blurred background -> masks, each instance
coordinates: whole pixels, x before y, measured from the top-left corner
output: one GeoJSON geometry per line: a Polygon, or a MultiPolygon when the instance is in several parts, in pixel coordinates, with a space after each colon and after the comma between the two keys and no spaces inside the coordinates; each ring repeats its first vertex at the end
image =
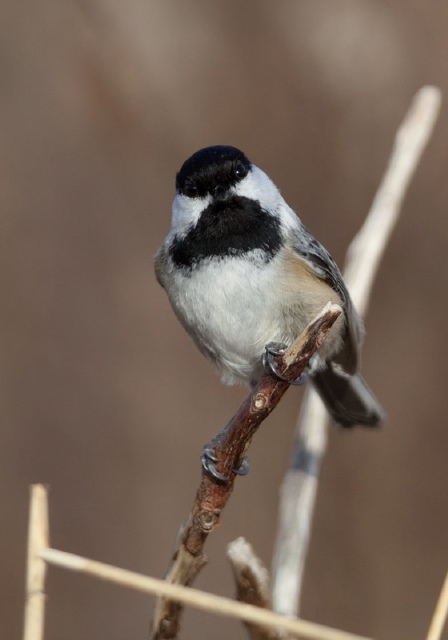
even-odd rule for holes
{"type": "MultiPolygon", "coordinates": [[[[153,274],[152,257],[169,229],[175,172],[193,151],[211,144],[237,145],[277,183],[284,196],[339,263],[368,210],[388,158],[396,130],[418,88],[432,82],[448,94],[448,4],[418,0],[258,1],[46,0],[4,0],[0,9],[0,349],[1,400],[0,497],[1,510],[0,637],[20,638],[22,625],[29,483],[50,484],[51,542],[55,547],[155,576],[164,575],[179,525],[187,515],[199,480],[201,447],[226,423],[246,393],[243,388],[225,388],[181,328],[153,274]]],[[[301,610],[304,618],[384,640],[424,638],[448,563],[446,376],[448,182],[446,178],[448,121],[445,107],[408,193],[401,218],[381,266],[368,315],[362,371],[388,413],[383,430],[343,432],[332,429],[321,480],[301,610]]],[[[232,597],[234,589],[224,547],[237,536],[246,536],[269,567],[275,534],[279,486],[287,466],[302,390],[293,388],[258,433],[251,449],[251,474],[238,482],[221,524],[206,545],[210,560],[196,586],[232,597]]],[[[147,638],[152,598],[51,567],[48,576],[47,640],[147,638]]],[[[238,623],[187,610],[181,638],[246,638],[245,631],[238,623]]]]}

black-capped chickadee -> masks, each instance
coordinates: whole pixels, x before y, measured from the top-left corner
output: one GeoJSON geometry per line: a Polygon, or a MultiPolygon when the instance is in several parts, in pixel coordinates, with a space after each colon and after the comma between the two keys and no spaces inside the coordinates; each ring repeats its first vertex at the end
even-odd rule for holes
{"type": "Polygon", "coordinates": [[[218,369],[224,382],[230,384],[242,382],[254,385],[264,373],[263,354],[268,343],[281,343],[289,347],[312,319],[328,301],[339,304],[343,311],[309,366],[310,378],[335,422],[344,427],[359,425],[376,426],[382,421],[383,411],[358,372],[363,333],[362,323],[352,303],[338,267],[323,246],[314,238],[287,204],[270,178],[239,150],[230,146],[212,146],[196,152],[182,166],[176,178],[176,194],[173,204],[171,230],[155,258],[155,268],[158,281],[166,290],[175,313],[200,350],[218,369]]]}

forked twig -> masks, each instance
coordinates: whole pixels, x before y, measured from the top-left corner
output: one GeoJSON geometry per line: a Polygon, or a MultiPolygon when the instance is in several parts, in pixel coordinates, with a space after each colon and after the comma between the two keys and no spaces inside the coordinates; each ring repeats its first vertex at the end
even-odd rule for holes
{"type": "MultiPolygon", "coordinates": [[[[235,476],[234,469],[239,469],[254,434],[262,422],[276,406],[289,386],[289,382],[280,380],[267,373],[244,401],[235,415],[222,432],[210,444],[218,461],[216,467],[217,472],[228,479],[224,483],[203,468],[200,485],[188,521],[181,529],[173,558],[166,577],[167,582],[177,584],[190,585],[206,561],[203,548],[208,535],[219,522],[220,515],[232,492],[235,476]]],[[[325,336],[341,313],[341,307],[328,303],[302,333],[285,355],[276,359],[283,376],[292,381],[299,377],[314,353],[324,340],[325,336]]],[[[178,630],[182,608],[179,602],[165,599],[158,599],[153,622],[152,639],[162,639],[175,638],[178,630]]]]}
{"type": "MultiPolygon", "coordinates": [[[[258,556],[254,552],[252,547],[244,538],[240,537],[227,546],[227,555],[231,564],[237,589],[237,600],[265,609],[271,610],[271,603],[269,573],[258,556]]],[[[275,627],[245,622],[247,627],[251,640],[281,640],[283,634],[275,627]]]]}
{"type": "MultiPolygon", "coordinates": [[[[272,576],[274,610],[285,615],[297,615],[305,561],[312,522],[320,466],[326,447],[328,418],[324,407],[316,392],[309,386],[306,390],[296,430],[293,460],[290,468],[286,473],[281,492],[278,533],[275,547],[272,576]]],[[[361,315],[365,314],[374,279],[382,256],[398,217],[405,192],[435,124],[441,104],[441,93],[439,89],[427,86],[421,89],[416,95],[398,131],[389,164],[365,223],[349,247],[344,277],[356,308],[361,315]]]]}

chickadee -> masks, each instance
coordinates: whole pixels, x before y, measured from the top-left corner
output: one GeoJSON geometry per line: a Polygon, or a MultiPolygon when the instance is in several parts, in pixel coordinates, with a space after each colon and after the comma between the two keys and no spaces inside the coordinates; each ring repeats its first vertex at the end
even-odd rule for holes
{"type": "Polygon", "coordinates": [[[155,257],[155,270],[158,281],[166,291],[177,317],[203,354],[216,366],[225,384],[241,382],[254,386],[265,372],[263,354],[268,343],[281,343],[289,347],[325,304],[330,301],[341,306],[343,311],[309,366],[310,378],[335,422],[344,427],[357,425],[377,426],[383,418],[383,410],[358,372],[363,333],[363,325],[352,303],[338,267],[325,249],[309,232],[283,198],[269,177],[239,150],[230,146],[212,146],[200,150],[185,161],[176,177],[176,195],[173,201],[171,230],[155,257]]]}

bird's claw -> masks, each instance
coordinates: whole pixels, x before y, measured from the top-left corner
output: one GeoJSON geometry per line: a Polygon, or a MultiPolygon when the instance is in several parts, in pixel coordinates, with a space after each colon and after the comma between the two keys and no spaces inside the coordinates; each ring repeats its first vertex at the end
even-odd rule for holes
{"type": "Polygon", "coordinates": [[[302,373],[298,379],[292,381],[288,379],[279,372],[277,364],[274,358],[276,356],[282,356],[285,354],[287,346],[282,343],[268,343],[265,348],[265,353],[263,356],[263,363],[266,370],[277,379],[281,381],[287,382],[291,385],[298,386],[303,385],[306,381],[306,374],[302,373]]]}
{"type": "MultiPolygon", "coordinates": [[[[214,449],[206,445],[204,448],[204,452],[201,458],[202,467],[215,478],[220,481],[225,483],[229,482],[229,478],[220,473],[215,466],[219,461],[215,454],[214,449]]],[[[246,475],[249,471],[249,460],[247,456],[245,456],[239,469],[232,469],[232,472],[238,475],[246,475]]]]}
{"type": "Polygon", "coordinates": [[[241,466],[237,469],[232,469],[232,472],[238,475],[239,475],[243,476],[248,474],[250,467],[250,462],[248,456],[244,456],[241,466]]]}

